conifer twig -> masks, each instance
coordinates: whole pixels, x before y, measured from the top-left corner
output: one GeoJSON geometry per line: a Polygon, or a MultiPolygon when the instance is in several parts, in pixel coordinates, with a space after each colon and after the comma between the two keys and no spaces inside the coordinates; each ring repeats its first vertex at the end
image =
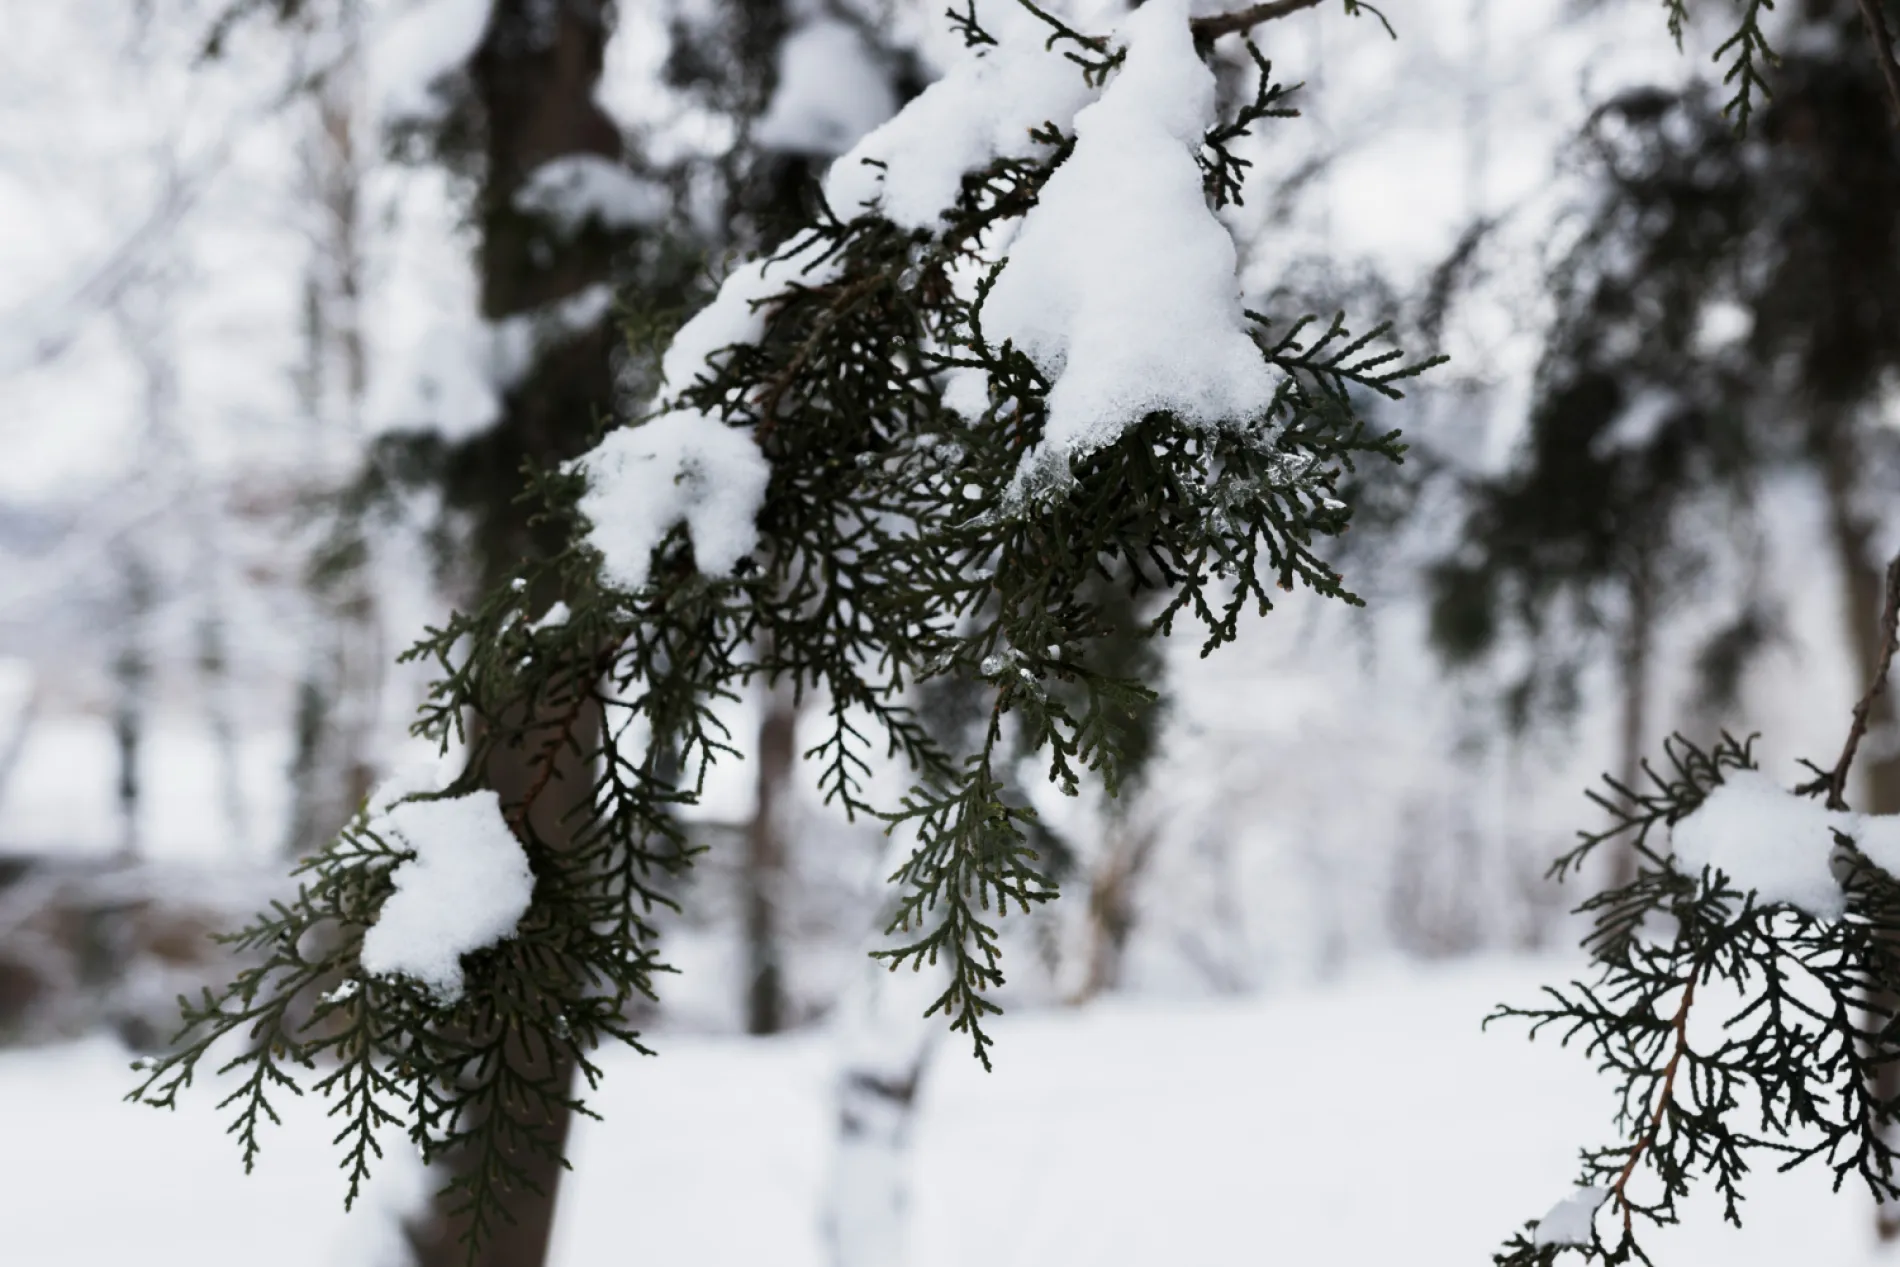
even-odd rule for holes
{"type": "Polygon", "coordinates": [[[1848,807],[1845,798],[1847,778],[1859,746],[1867,731],[1874,704],[1885,693],[1893,660],[1900,640],[1900,554],[1888,564],[1885,583],[1885,598],[1881,620],[1882,638],[1880,658],[1866,691],[1853,710],[1853,721],[1841,755],[1834,768],[1796,789],[1803,796],[1824,790],[1827,794],[1827,808],[1844,812],[1848,807]]]}
{"type": "Polygon", "coordinates": [[[1658,1095],[1645,1132],[1632,1147],[1629,1157],[1611,1185],[1611,1195],[1621,1208],[1626,1238],[1632,1231],[1632,1207],[1626,1195],[1626,1189],[1639,1164],[1658,1138],[1667,1109],[1673,1101],[1673,1086],[1683,1057],[1688,1049],[1686,1026],[1702,965],[1699,961],[1692,963],[1672,1025],[1674,1047],[1663,1071],[1658,1095]]]}
{"type": "Polygon", "coordinates": [[[1191,19],[1190,26],[1196,38],[1203,41],[1209,41],[1228,34],[1243,32],[1263,23],[1290,15],[1316,6],[1322,0],[1264,0],[1240,10],[1191,19]]]}
{"type": "Polygon", "coordinates": [[[1900,129],[1900,62],[1896,62],[1892,37],[1887,26],[1881,0],[1859,0],[1859,6],[1876,61],[1880,68],[1892,112],[1892,122],[1900,129]]]}

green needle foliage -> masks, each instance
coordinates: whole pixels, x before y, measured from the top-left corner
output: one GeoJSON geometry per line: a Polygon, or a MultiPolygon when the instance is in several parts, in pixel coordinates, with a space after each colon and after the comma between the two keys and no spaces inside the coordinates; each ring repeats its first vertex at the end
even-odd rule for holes
{"type": "MultiPolygon", "coordinates": [[[[1779,60],[1761,26],[1766,15],[1774,10],[1775,0],[1732,0],[1739,13],[1737,25],[1712,54],[1712,60],[1725,67],[1721,82],[1733,90],[1722,111],[1732,120],[1737,131],[1746,132],[1759,99],[1773,95],[1766,73],[1777,66],[1779,60]]],[[[1684,30],[1689,19],[1689,0],[1663,0],[1669,32],[1679,50],[1682,46],[1684,30]]]]}
{"type": "MultiPolygon", "coordinates": [[[[596,1079],[589,1055],[607,1038],[640,1046],[623,1017],[665,969],[650,919],[692,857],[674,813],[698,797],[709,765],[737,753],[715,710],[751,687],[779,683],[816,702],[815,767],[825,801],[882,819],[914,845],[896,874],[890,967],[942,965],[948,983],[933,1005],[987,1066],[1000,963],[999,918],[1056,896],[1027,807],[1011,799],[1007,774],[1021,743],[1046,758],[1049,777],[1067,791],[1094,777],[1113,794],[1145,745],[1150,682],[1110,672],[1109,640],[1160,637],[1191,616],[1210,652],[1238,637],[1240,615],[1297,586],[1358,603],[1317,549],[1351,519],[1337,490],[1360,458],[1400,459],[1397,433],[1372,430],[1360,407],[1427,367],[1333,321],[1253,319],[1260,355],[1281,377],[1267,412],[1211,430],[1157,411],[1029,496],[1009,492],[1023,456],[1042,440],[1051,385],[1020,350],[985,338],[981,320],[999,234],[1028,211],[1073,139],[1046,127],[1047,157],[1005,159],[970,174],[937,232],[907,232],[870,213],[845,221],[825,210],[795,249],[836,264],[821,282],[809,273],[764,304],[765,332],[669,401],[751,433],[771,465],[755,552],[728,578],[702,576],[679,529],[656,550],[648,584],[631,593],[607,586],[576,509],[586,478],[576,467],[534,473],[529,495],[569,544],[412,648],[440,674],[415,729],[443,745],[466,744],[466,770],[441,796],[474,792],[500,764],[537,771],[527,788],[496,788],[536,876],[532,905],[514,936],[464,958],[465,990],[447,1000],[406,979],[364,975],[359,951],[407,854],[367,810],[328,848],[303,863],[298,893],[228,940],[252,962],[225,992],[187,1004],[176,1048],[149,1067],[133,1098],[167,1106],[206,1068],[238,1077],[225,1101],[249,1163],[278,1096],[313,1089],[330,1101],[353,1198],[378,1154],[378,1131],[398,1127],[427,1157],[473,1151],[451,1195],[469,1215],[471,1251],[492,1233],[511,1193],[531,1185],[523,1160],[558,1149],[542,1127],[569,1098],[557,1053],[596,1079]],[[952,751],[919,716],[919,688],[941,680],[978,692],[985,717],[971,751],[952,751]],[[988,374],[988,408],[972,421],[943,405],[943,374],[959,367],[988,374]],[[896,760],[915,772],[916,786],[896,807],[873,803],[866,786],[873,765],[896,760]],[[990,271],[973,295],[953,282],[973,269],[990,271]],[[557,597],[566,618],[542,618],[557,597]]],[[[1230,148],[1254,121],[1289,113],[1259,54],[1260,90],[1234,121],[1210,131],[1202,159],[1210,202],[1238,202],[1241,161],[1230,148]]],[[[1099,83],[1120,55],[1055,23],[1081,73],[1099,83]]],[[[990,40],[968,14],[960,23],[973,45],[990,40]]]]}

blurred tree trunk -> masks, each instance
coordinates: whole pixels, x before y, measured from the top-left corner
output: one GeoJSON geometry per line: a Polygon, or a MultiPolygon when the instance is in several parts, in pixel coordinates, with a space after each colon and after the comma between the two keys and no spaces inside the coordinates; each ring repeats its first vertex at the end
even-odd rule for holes
{"type": "Polygon", "coordinates": [[[778,686],[766,694],[758,741],[755,815],[748,829],[746,853],[741,875],[746,975],[746,1032],[766,1036],[780,1031],[787,1023],[784,987],[781,905],[787,876],[787,814],[796,756],[796,709],[788,690],[778,686]]]}
{"type": "MultiPolygon", "coordinates": [[[[465,108],[451,115],[439,142],[447,162],[471,158],[480,165],[476,207],[481,314],[489,322],[533,316],[610,280],[615,241],[592,227],[561,235],[515,204],[527,177],[549,160],[583,153],[617,161],[622,157],[621,135],[593,97],[614,15],[611,0],[496,0],[486,32],[469,65],[465,108]]],[[[525,560],[559,547],[558,539],[527,523],[527,510],[516,502],[524,462],[548,468],[583,451],[596,421],[611,415],[614,406],[613,331],[604,315],[591,329],[563,329],[538,340],[535,360],[506,391],[497,425],[448,453],[443,481],[449,504],[472,513],[479,582],[484,590],[505,583],[525,560]]],[[[561,1168],[550,1160],[535,1160],[530,1173],[538,1193],[515,1193],[509,1210],[515,1219],[473,1261],[477,1267],[538,1267],[546,1262],[561,1168]]],[[[461,1219],[440,1210],[427,1226],[410,1229],[418,1267],[459,1267],[468,1261],[461,1219]]],[[[543,839],[557,844],[569,830],[559,811],[591,787],[591,773],[565,751],[556,764],[556,793],[537,801],[543,839]]],[[[486,775],[506,803],[534,780],[531,753],[502,746],[486,775]]],[[[570,1117],[564,1110],[544,1126],[547,1137],[565,1141],[570,1117]]],[[[554,1069],[555,1076],[571,1084],[572,1068],[554,1069]]]]}
{"type": "Polygon", "coordinates": [[[940,972],[887,971],[882,964],[866,962],[841,1001],[838,1028],[842,1053],[836,1084],[837,1130],[829,1175],[822,1199],[821,1222],[831,1267],[902,1267],[907,1259],[910,1143],[922,1081],[941,1028],[922,1015],[935,991],[941,988],[940,972]]]}
{"type": "Polygon", "coordinates": [[[122,551],[119,567],[123,601],[118,638],[119,644],[113,663],[113,728],[117,766],[116,799],[120,823],[119,854],[122,860],[134,860],[141,851],[142,787],[140,765],[148,716],[152,666],[148,641],[152,608],[155,604],[154,584],[149,567],[141,555],[129,547],[122,551]]]}
{"type": "MultiPolygon", "coordinates": [[[[334,837],[369,792],[374,773],[372,751],[388,659],[371,571],[371,549],[357,501],[346,492],[335,500],[335,520],[305,571],[314,610],[298,692],[288,847],[293,854],[306,854],[334,837]]],[[[316,89],[312,125],[303,158],[303,191],[315,210],[315,244],[307,269],[305,292],[305,363],[297,378],[308,429],[312,470],[325,473],[356,456],[365,440],[361,420],[368,373],[361,306],[364,270],[362,185],[367,156],[360,141],[362,6],[349,0],[338,11],[339,52],[316,89]]]]}
{"type": "MultiPolygon", "coordinates": [[[[1649,711],[1656,614],[1654,567],[1648,550],[1638,549],[1626,582],[1627,613],[1617,654],[1620,699],[1618,776],[1632,792],[1641,793],[1643,755],[1654,738],[1649,732],[1649,711]]],[[[1609,860],[1609,888],[1622,888],[1634,880],[1637,872],[1637,856],[1632,841],[1619,837],[1609,860]]]]}
{"type": "Polygon", "coordinates": [[[1086,916],[1083,977],[1069,1001],[1079,1005],[1119,985],[1128,941],[1136,923],[1136,898],[1140,882],[1160,836],[1153,824],[1133,824],[1127,812],[1112,814],[1107,821],[1103,854],[1092,874],[1086,916]]]}

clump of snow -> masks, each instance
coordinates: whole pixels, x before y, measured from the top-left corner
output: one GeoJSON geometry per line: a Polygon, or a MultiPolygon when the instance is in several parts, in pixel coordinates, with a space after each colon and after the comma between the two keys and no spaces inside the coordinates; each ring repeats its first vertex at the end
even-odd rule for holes
{"type": "Polygon", "coordinates": [[[524,850],[503,816],[498,794],[489,789],[454,798],[404,801],[388,807],[376,818],[375,827],[414,851],[414,857],[398,864],[391,874],[394,887],[374,925],[365,932],[359,959],[364,972],[374,975],[403,975],[421,982],[444,1001],[454,1001],[464,986],[461,957],[511,935],[531,902],[533,879],[524,850]]]}
{"type": "Polygon", "coordinates": [[[607,583],[627,593],[646,585],[653,552],[674,525],[685,522],[692,539],[697,566],[704,575],[725,576],[758,544],[755,518],[771,474],[769,465],[749,434],[695,410],[675,410],[639,426],[615,430],[579,462],[589,485],[578,506],[591,525],[587,540],[602,556],[602,574],[607,583]]]}
{"type": "Polygon", "coordinates": [[[764,148],[795,153],[828,156],[840,155],[892,115],[897,105],[887,75],[856,28],[834,17],[822,15],[797,26],[780,44],[776,87],[766,111],[755,129],[754,140],[764,148]]]}
{"type": "Polygon", "coordinates": [[[763,337],[769,316],[769,301],[785,293],[792,285],[819,286],[833,279],[839,271],[835,259],[825,259],[825,242],[815,235],[804,235],[773,256],[748,261],[734,268],[725,278],[715,298],[677,331],[662,359],[662,374],[666,385],[676,392],[691,385],[700,375],[717,371],[714,355],[735,345],[756,343],[763,337]]]}
{"type": "Polygon", "coordinates": [[[620,164],[596,154],[569,154],[543,164],[530,175],[514,198],[517,209],[548,219],[561,233],[573,235],[592,221],[609,230],[621,230],[657,222],[668,213],[669,199],[663,188],[634,174],[620,164]]]}
{"type": "Polygon", "coordinates": [[[376,785],[367,800],[365,813],[373,819],[385,815],[398,804],[414,796],[433,794],[446,788],[456,775],[455,758],[445,754],[424,759],[405,762],[394,769],[376,785]]]}
{"type": "Polygon", "coordinates": [[[517,385],[547,349],[581,336],[596,327],[613,308],[612,286],[599,282],[534,311],[515,315],[494,323],[491,330],[491,380],[496,390],[505,391],[517,385]]]}
{"type": "Polygon", "coordinates": [[[849,218],[872,206],[887,219],[905,229],[934,229],[940,225],[942,213],[955,202],[963,175],[1001,157],[1026,156],[1044,149],[1029,133],[1046,122],[1064,130],[1093,95],[1075,64],[1047,46],[1048,29],[1012,5],[982,16],[998,45],[963,54],[937,81],[831,165],[823,182],[826,200],[838,215],[849,218]]]}
{"type": "Polygon", "coordinates": [[[1215,116],[1215,79],[1194,50],[1184,0],[1152,0],[1131,14],[1122,28],[1128,55],[1100,98],[1075,116],[1075,151],[1052,175],[1025,221],[982,313],[988,336],[1011,341],[1053,379],[1044,445],[1024,459],[1024,472],[1099,449],[1149,412],[1167,410],[1197,427],[1257,419],[1273,399],[1274,381],[1245,324],[1233,240],[1207,204],[1195,154],[1215,116]]]}
{"type": "Polygon", "coordinates": [[[1594,1215],[1610,1194],[1607,1188],[1591,1186],[1578,1188],[1554,1205],[1538,1223],[1533,1240],[1534,1246],[1587,1246],[1593,1242],[1594,1215]]]}
{"type": "Polygon", "coordinates": [[[1857,848],[1876,866],[1890,875],[1900,877],[1900,815],[1858,815],[1849,831],[1854,837],[1857,848]]]}
{"type": "Polygon", "coordinates": [[[370,95],[383,122],[427,121],[440,113],[442,103],[434,90],[440,81],[468,61],[485,35],[493,8],[493,0],[428,0],[401,10],[371,37],[369,57],[370,95]]]}
{"type": "Polygon", "coordinates": [[[1787,903],[1821,919],[1838,919],[1844,908],[1844,896],[1831,868],[1835,829],[1852,835],[1864,820],[1858,815],[1827,810],[1821,802],[1792,795],[1757,770],[1737,770],[1725,773],[1723,784],[1711,791],[1701,806],[1672,829],[1672,843],[1678,865],[1694,873],[1708,866],[1725,873],[1739,890],[1756,892],[1763,903],[1787,903]]]}
{"type": "Polygon", "coordinates": [[[1651,445],[1679,406],[1679,400],[1673,392],[1648,388],[1636,394],[1612,423],[1593,439],[1591,449],[1592,457],[1607,458],[1617,453],[1642,449],[1651,445]]]}
{"type": "MultiPolygon", "coordinates": [[[[770,467],[750,435],[694,408],[668,410],[642,425],[614,431],[575,464],[589,484],[578,506],[591,525],[587,540],[601,554],[603,579],[626,593],[643,588],[649,576],[652,552],[676,524],[685,523],[691,536],[697,565],[704,575],[725,576],[758,544],[755,520],[769,481],[770,467]]],[[[714,300],[681,327],[662,358],[663,383],[674,392],[719,369],[718,355],[736,345],[754,343],[764,336],[772,301],[795,285],[821,285],[837,275],[837,263],[824,257],[825,242],[809,234],[777,255],[739,265],[727,276],[714,300]]]]}

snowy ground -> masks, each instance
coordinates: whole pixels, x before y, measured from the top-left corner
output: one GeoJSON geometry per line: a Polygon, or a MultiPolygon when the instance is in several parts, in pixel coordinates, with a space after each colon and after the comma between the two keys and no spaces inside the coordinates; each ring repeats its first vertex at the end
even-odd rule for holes
{"type": "MultiPolygon", "coordinates": [[[[1480,1036],[1477,1020],[1499,998],[1523,998],[1562,964],[1497,962],[1359,977],[1333,987],[1274,999],[1189,1005],[1131,1002],[1009,1019],[1000,1029],[998,1071],[986,1077],[955,1044],[944,1044],[926,1083],[913,1172],[912,1267],[1141,1267],[1249,1262],[1477,1267],[1515,1222],[1540,1214],[1566,1190],[1576,1145],[1601,1138],[1603,1099],[1579,1056],[1505,1032],[1480,1036]]],[[[101,1042],[0,1055],[0,1217],[8,1263],[96,1267],[243,1264],[267,1254],[274,1267],[371,1266],[388,1260],[390,1212],[414,1184],[403,1158],[360,1215],[344,1217],[317,1116],[297,1113],[248,1180],[203,1095],[174,1118],[120,1104],[124,1057],[101,1042]]],[[[821,1034],[776,1041],[662,1038],[660,1058],[614,1057],[599,1105],[608,1120],[579,1130],[554,1260],[563,1267],[637,1261],[646,1267],[722,1264],[803,1267],[825,1261],[814,1214],[829,1161],[831,1041],[821,1034]]],[[[1702,1207],[1677,1234],[1653,1240],[1661,1267],[1864,1264],[1873,1261],[1865,1202],[1829,1195],[1821,1176],[1758,1177],[1742,1234],[1702,1207]]]]}

